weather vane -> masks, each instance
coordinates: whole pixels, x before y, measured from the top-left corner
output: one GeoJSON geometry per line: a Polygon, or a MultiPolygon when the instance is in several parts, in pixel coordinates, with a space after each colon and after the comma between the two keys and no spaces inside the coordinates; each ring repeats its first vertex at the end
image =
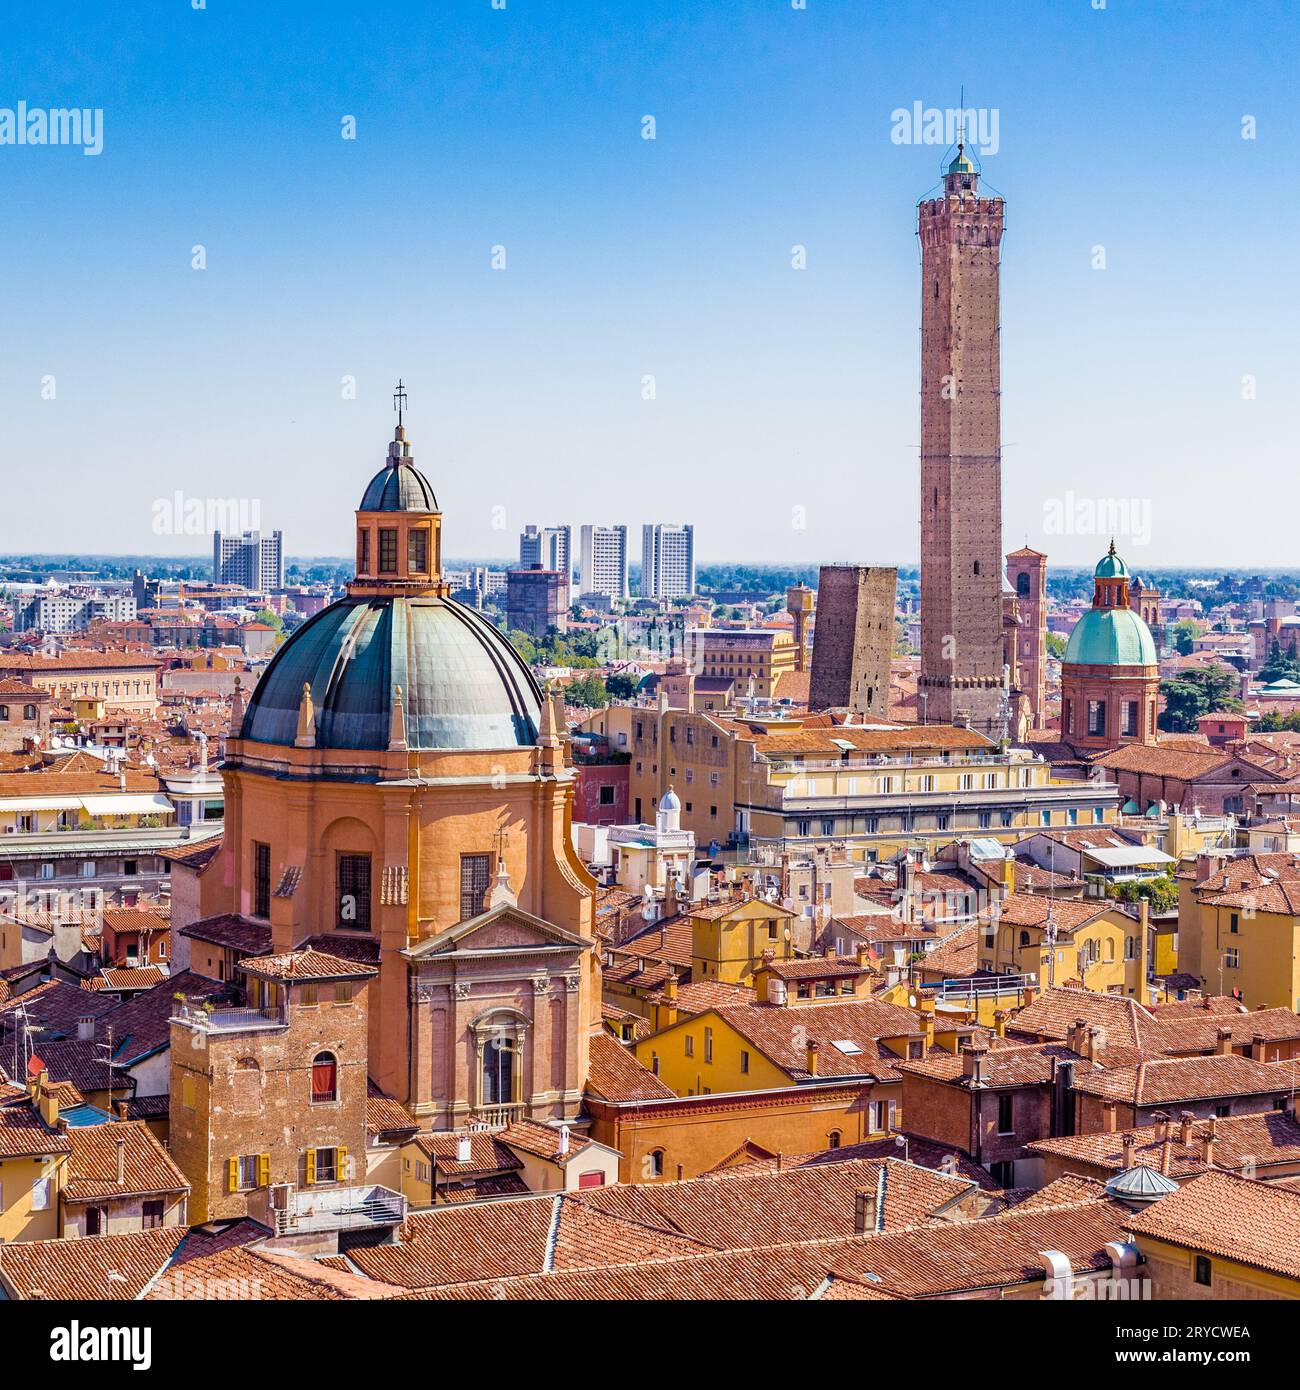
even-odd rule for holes
{"type": "Polygon", "coordinates": [[[400,427],[402,423],[402,414],[403,408],[408,399],[400,377],[393,397],[394,405],[399,417],[398,423],[400,427]]]}

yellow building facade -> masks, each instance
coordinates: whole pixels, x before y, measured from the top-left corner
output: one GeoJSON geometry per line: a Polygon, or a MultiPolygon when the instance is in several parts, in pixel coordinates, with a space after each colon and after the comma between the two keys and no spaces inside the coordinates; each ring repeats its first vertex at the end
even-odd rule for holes
{"type": "Polygon", "coordinates": [[[698,843],[770,842],[792,847],[834,842],[863,863],[888,858],[910,845],[936,849],[959,835],[987,837],[1009,844],[1035,830],[1114,825],[1119,803],[1118,788],[1104,783],[1056,779],[1048,762],[1022,749],[1002,750],[972,730],[936,725],[807,727],[797,715],[762,716],[639,705],[613,705],[590,716],[583,729],[607,737],[611,749],[629,754],[629,804],[633,821],[648,821],[671,785],[682,803],[681,826],[695,833],[698,843]]]}

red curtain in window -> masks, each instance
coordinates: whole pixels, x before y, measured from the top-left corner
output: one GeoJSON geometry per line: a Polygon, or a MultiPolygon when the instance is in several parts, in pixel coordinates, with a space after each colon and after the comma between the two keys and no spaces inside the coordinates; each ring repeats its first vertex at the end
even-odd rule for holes
{"type": "Polygon", "coordinates": [[[331,1100],[335,1098],[336,1090],[336,1062],[332,1059],[314,1061],[312,1069],[312,1100],[331,1100]]]}

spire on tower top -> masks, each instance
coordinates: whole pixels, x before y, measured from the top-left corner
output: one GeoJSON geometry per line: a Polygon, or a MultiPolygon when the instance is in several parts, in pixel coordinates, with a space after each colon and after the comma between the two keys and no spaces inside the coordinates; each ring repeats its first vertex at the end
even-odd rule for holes
{"type": "Polygon", "coordinates": [[[398,422],[399,428],[402,424],[402,418],[403,408],[408,401],[407,395],[400,377],[393,395],[394,407],[398,414],[398,422]]]}

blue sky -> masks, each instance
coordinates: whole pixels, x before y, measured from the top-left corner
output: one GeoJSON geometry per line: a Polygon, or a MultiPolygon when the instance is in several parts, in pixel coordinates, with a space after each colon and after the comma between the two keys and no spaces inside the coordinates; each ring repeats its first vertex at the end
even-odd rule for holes
{"type": "Polygon", "coordinates": [[[1077,505],[1050,535],[1066,503],[1134,501],[1127,547],[1134,564],[1292,565],[1300,418],[1292,267],[1300,222],[1294,70],[1300,14],[1294,5],[1069,0],[878,3],[874,0],[606,0],[441,0],[417,5],[175,0],[119,8],[84,2],[27,9],[0,52],[0,105],[103,107],[104,152],[0,145],[0,409],[9,505],[0,509],[0,550],[203,553],[207,537],[154,534],[156,498],[256,498],[263,526],[283,528],[290,553],[348,553],[352,510],[391,433],[391,382],[406,379],[415,454],[440,495],[450,555],[510,555],[524,523],[694,520],[703,560],[916,562],[919,271],[914,202],[936,183],[942,148],[891,141],[891,112],[914,104],[995,109],[1001,147],[983,159],[984,178],[1008,199],[1003,278],[1004,541],[1037,545],[1062,564],[1090,563],[1106,545],[1077,505]],[[793,246],[807,247],[807,270],[791,269],[793,246]]]}

